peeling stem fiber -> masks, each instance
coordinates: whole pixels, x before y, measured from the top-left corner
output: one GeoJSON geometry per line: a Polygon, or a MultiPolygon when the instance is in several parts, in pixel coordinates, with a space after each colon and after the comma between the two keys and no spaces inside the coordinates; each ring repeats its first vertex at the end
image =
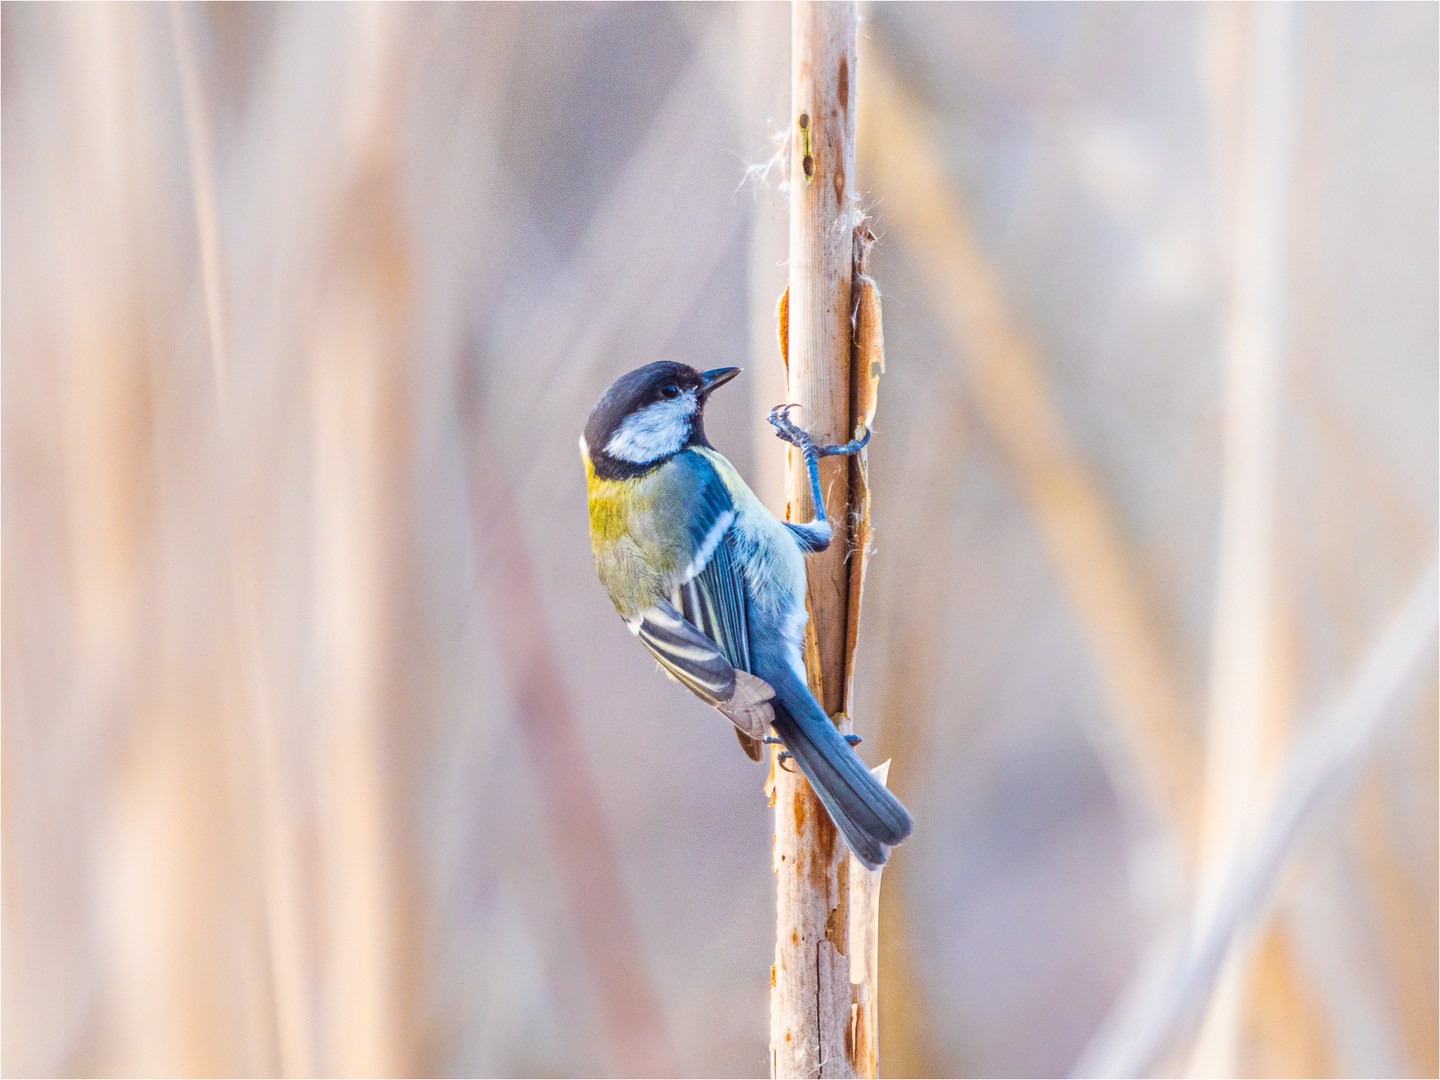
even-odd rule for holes
{"type": "MultiPolygon", "coordinates": [[[[851,437],[851,296],[855,199],[853,195],[856,57],[854,4],[797,0],[792,6],[792,110],[790,116],[790,235],[788,400],[802,406],[798,421],[819,443],[845,442],[851,437]]],[[[777,937],[771,1007],[772,1074],[776,1077],[875,1076],[873,1042],[856,1039],[857,993],[873,1008],[869,982],[853,988],[847,949],[850,879],[847,851],[819,801],[799,773],[776,767],[772,756],[775,820],[774,869],[777,876],[777,937]],[[869,1049],[857,1056],[857,1040],[869,1049]]],[[[828,551],[807,559],[812,636],[807,633],[807,662],[812,690],[832,717],[842,710],[849,593],[850,460],[831,456],[820,463],[821,487],[835,535],[828,551]]],[[[785,507],[790,520],[808,521],[812,511],[803,458],[791,448],[788,461],[785,507]]]]}

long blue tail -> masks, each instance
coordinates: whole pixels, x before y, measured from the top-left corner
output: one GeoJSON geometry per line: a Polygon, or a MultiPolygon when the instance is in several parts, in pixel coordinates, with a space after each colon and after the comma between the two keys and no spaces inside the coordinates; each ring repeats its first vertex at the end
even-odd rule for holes
{"type": "Polygon", "coordinates": [[[833,725],[806,686],[787,679],[776,689],[774,730],[789,750],[856,858],[871,871],[886,863],[891,847],[903,841],[913,831],[913,819],[901,801],[875,778],[855,751],[833,725]]]}

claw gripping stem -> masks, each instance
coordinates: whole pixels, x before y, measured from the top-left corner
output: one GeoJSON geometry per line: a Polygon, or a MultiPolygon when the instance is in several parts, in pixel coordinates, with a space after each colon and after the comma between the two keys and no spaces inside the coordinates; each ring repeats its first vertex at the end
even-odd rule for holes
{"type": "Polygon", "coordinates": [[[818,473],[818,462],[820,457],[846,455],[857,453],[867,445],[872,433],[868,427],[862,437],[844,444],[817,446],[809,434],[795,426],[789,419],[789,410],[800,406],[793,403],[778,405],[771,410],[767,419],[776,429],[778,437],[800,449],[805,459],[810,482],[815,523],[828,523],[818,473]]]}

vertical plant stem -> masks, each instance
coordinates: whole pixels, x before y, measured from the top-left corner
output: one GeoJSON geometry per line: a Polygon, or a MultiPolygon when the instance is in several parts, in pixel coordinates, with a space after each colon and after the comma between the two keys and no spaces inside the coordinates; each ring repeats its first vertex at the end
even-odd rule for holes
{"type": "MultiPolygon", "coordinates": [[[[1262,756],[1263,744],[1288,717],[1269,700],[1269,683],[1274,679],[1272,556],[1283,284],[1284,223],[1286,219],[1290,97],[1291,16],[1288,7],[1250,9],[1244,34],[1242,115],[1235,182],[1231,296],[1225,329],[1226,420],[1221,527],[1213,634],[1211,684],[1200,838],[1201,912],[1216,904],[1217,868],[1226,864],[1227,853],[1250,840],[1263,815],[1275,777],[1262,756]]],[[[1235,1076],[1245,992],[1244,948],[1234,950],[1221,977],[1190,1064],[1191,1075],[1235,1076]]]]}
{"type": "MultiPolygon", "coordinates": [[[[853,250],[855,15],[853,4],[798,1],[792,5],[792,100],[789,121],[791,206],[787,360],[789,400],[800,405],[803,426],[820,442],[847,441],[851,424],[851,297],[853,250]]],[[[773,864],[777,879],[777,936],[771,1007],[772,1072],[775,1077],[854,1076],[847,1049],[853,1052],[851,971],[847,956],[849,875],[846,850],[821,804],[799,773],[777,767],[771,758],[776,825],[773,864]]],[[[850,463],[841,457],[821,461],[821,487],[836,536],[828,551],[808,560],[810,622],[805,643],[811,690],[833,717],[844,704],[849,579],[850,463]]],[[[812,513],[803,458],[790,451],[785,507],[791,520],[807,520],[812,513]]]]}
{"type": "MultiPolygon", "coordinates": [[[[285,781],[282,757],[283,739],[264,656],[258,545],[252,521],[257,514],[249,507],[226,530],[229,540],[228,558],[238,643],[245,661],[246,714],[253,738],[254,789],[259,802],[265,936],[268,944],[276,1065],[281,1076],[308,1076],[316,1073],[309,1003],[312,993],[303,916],[301,861],[292,798],[285,781]]],[[[195,54],[190,15],[197,10],[171,2],[170,25],[186,127],[187,150],[211,358],[218,435],[227,458],[237,455],[227,393],[229,340],[227,330],[218,214],[213,170],[210,114],[195,54]]],[[[226,501],[232,505],[240,486],[232,475],[226,501]]]]}
{"type": "MultiPolygon", "coordinates": [[[[852,4],[797,0],[792,9],[791,193],[788,381],[790,400],[799,404],[804,426],[818,442],[842,442],[850,437],[850,382],[852,235],[844,217],[853,205],[851,190],[854,166],[853,77],[855,60],[854,13],[852,4]]],[[[842,671],[848,591],[845,544],[833,543],[827,551],[809,560],[810,599],[821,668],[837,675],[842,671]]],[[[848,457],[832,457],[820,462],[821,488],[837,532],[843,527],[848,501],[848,457]]],[[[801,455],[790,448],[786,507],[793,520],[807,520],[812,512],[807,475],[801,455]]],[[[826,679],[820,701],[831,715],[842,708],[842,680],[826,679]]]]}
{"type": "Polygon", "coordinates": [[[322,1010],[316,1050],[322,1072],[380,1077],[416,1071],[413,966],[418,931],[409,900],[413,879],[401,821],[404,794],[397,783],[404,744],[397,731],[412,665],[406,651],[404,598],[414,587],[406,535],[394,525],[413,496],[407,342],[416,306],[414,255],[403,226],[400,161],[396,147],[406,75],[406,16],[400,9],[355,9],[347,34],[350,51],[341,180],[325,240],[334,254],[309,313],[307,393],[313,437],[314,593],[318,729],[322,750],[319,871],[323,913],[322,1010]]]}

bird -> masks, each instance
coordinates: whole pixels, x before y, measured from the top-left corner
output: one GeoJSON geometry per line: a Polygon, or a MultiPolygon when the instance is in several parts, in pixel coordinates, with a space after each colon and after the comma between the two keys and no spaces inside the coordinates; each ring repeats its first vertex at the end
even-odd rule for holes
{"type": "Polygon", "coordinates": [[[701,371],[677,362],[657,360],[624,374],[609,387],[590,413],[579,443],[586,475],[590,538],[598,576],[621,618],[666,673],[730,720],[751,759],[762,760],[761,742],[779,742],[798,765],[856,858],[870,870],[878,869],[914,828],[909,810],[870,771],[809,690],[801,647],[807,619],[805,554],[824,551],[833,539],[819,487],[818,463],[820,456],[857,452],[870,436],[842,446],[819,446],[789,420],[790,405],[777,406],[768,416],[779,437],[801,450],[808,470],[816,516],[808,523],[781,521],[761,503],[730,463],[706,439],[703,410],[710,395],[741,373],[735,366],[701,371]]]}

